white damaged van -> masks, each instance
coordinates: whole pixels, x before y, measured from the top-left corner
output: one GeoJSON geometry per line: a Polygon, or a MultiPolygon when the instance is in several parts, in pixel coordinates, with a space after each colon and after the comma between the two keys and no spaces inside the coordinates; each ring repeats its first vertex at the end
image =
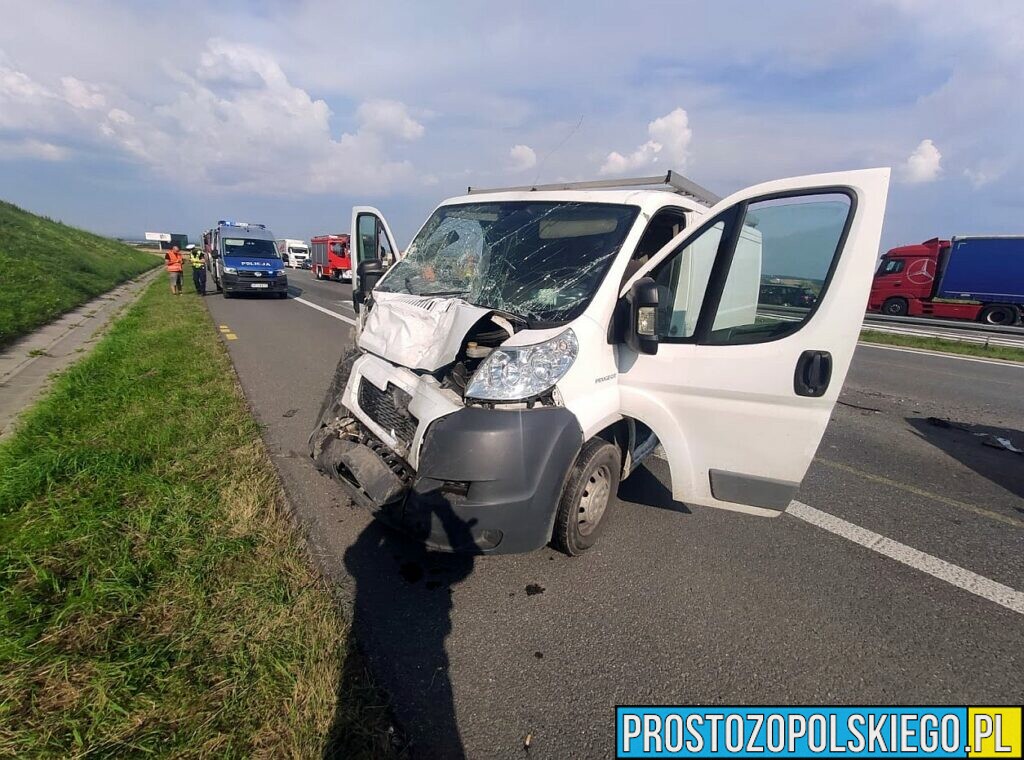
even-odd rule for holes
{"type": "Polygon", "coordinates": [[[777,515],[790,504],[816,451],[845,378],[860,330],[878,248],[890,174],[882,168],[801,177],[758,184],[721,200],[680,175],[481,191],[446,200],[434,211],[396,263],[385,271],[384,258],[399,250],[383,216],[371,207],[356,207],[351,218],[356,261],[353,295],[358,314],[355,348],[342,358],[309,444],[316,467],[344,486],[354,501],[436,548],[489,553],[524,552],[552,543],[572,556],[592,547],[607,522],[619,483],[659,446],[670,468],[672,495],[681,502],[768,516],[777,515]],[[795,285],[812,294],[801,307],[773,305],[772,290],[795,285]]]}

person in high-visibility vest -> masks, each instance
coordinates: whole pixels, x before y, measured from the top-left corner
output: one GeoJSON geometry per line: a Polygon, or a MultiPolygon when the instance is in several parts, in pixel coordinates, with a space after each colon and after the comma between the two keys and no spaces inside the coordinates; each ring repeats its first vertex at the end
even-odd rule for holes
{"type": "Polygon", "coordinates": [[[197,295],[205,296],[206,292],[206,264],[204,250],[199,246],[191,245],[187,247],[190,251],[190,261],[192,268],[192,276],[193,282],[197,295]]]}
{"type": "Polygon", "coordinates": [[[176,295],[181,294],[182,282],[182,266],[183,258],[177,245],[173,245],[165,254],[166,268],[169,274],[171,283],[171,292],[176,295]]]}

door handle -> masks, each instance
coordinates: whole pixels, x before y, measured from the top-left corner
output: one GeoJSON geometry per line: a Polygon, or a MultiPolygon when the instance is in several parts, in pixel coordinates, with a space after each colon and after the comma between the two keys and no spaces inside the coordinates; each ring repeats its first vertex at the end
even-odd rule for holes
{"type": "Polygon", "coordinates": [[[808,397],[821,397],[827,390],[830,382],[832,371],[832,358],[830,352],[809,350],[803,352],[798,360],[794,376],[794,390],[797,395],[808,397]]]}

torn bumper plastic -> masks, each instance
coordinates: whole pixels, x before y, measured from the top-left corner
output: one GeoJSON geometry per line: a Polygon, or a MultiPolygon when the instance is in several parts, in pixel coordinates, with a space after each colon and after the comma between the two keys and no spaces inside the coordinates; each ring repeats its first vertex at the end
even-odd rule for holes
{"type": "Polygon", "coordinates": [[[372,509],[377,517],[439,550],[482,553],[514,553],[535,550],[548,543],[564,480],[582,445],[582,432],[574,415],[564,408],[505,411],[469,407],[435,420],[425,433],[416,472],[397,464],[392,451],[364,433],[354,433],[362,426],[351,419],[347,434],[340,439],[326,429],[313,435],[313,453],[319,468],[343,484],[359,505],[372,509]]]}

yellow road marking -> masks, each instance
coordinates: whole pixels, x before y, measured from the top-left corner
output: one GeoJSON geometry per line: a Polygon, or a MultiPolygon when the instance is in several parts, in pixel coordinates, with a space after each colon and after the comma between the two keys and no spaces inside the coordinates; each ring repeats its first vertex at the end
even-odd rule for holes
{"type": "Polygon", "coordinates": [[[937,494],[881,476],[872,474],[844,464],[826,459],[818,458],[816,461],[829,467],[853,474],[878,483],[936,501],[969,512],[1001,522],[1019,528],[1024,528],[1024,521],[970,504],[937,494]]]}
{"type": "Polygon", "coordinates": [[[224,337],[228,340],[237,340],[237,336],[233,333],[227,332],[224,337]]]}
{"type": "Polygon", "coordinates": [[[222,333],[230,332],[230,328],[226,325],[220,325],[219,328],[222,333]]]}

